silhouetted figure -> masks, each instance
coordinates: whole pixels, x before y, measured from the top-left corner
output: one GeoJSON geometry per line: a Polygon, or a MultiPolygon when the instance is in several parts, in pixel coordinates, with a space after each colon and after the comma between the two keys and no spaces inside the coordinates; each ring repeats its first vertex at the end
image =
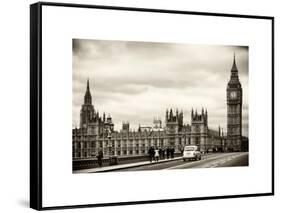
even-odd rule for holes
{"type": "Polygon", "coordinates": [[[173,146],[170,150],[172,160],[174,157],[175,150],[173,146]]]}
{"type": "Polygon", "coordinates": [[[159,159],[162,159],[162,153],[163,151],[161,147],[159,149],[159,159]]]}
{"type": "Polygon", "coordinates": [[[166,151],[167,159],[171,158],[170,157],[170,148],[168,147],[167,146],[166,151]]]}
{"type": "Polygon", "coordinates": [[[151,163],[154,157],[155,152],[153,147],[150,147],[148,151],[149,156],[150,160],[151,163]]]}
{"type": "Polygon", "coordinates": [[[162,148],[162,154],[161,158],[164,159],[165,159],[165,155],[166,153],[165,148],[162,148]]]}
{"type": "Polygon", "coordinates": [[[102,165],[103,153],[101,149],[98,153],[97,160],[98,158],[98,163],[99,167],[102,167],[102,165]]]}

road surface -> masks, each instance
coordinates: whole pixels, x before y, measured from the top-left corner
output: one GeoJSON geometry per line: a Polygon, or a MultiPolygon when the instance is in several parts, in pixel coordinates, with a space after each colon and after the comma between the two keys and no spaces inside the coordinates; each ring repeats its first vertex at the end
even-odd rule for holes
{"type": "Polygon", "coordinates": [[[223,153],[211,154],[202,156],[202,160],[196,161],[185,161],[185,162],[181,159],[178,160],[161,163],[155,164],[149,164],[147,165],[130,168],[124,168],[117,171],[136,171],[153,170],[174,169],[178,169],[199,168],[206,168],[223,167],[244,166],[248,166],[248,152],[238,152],[236,153],[223,153]]]}

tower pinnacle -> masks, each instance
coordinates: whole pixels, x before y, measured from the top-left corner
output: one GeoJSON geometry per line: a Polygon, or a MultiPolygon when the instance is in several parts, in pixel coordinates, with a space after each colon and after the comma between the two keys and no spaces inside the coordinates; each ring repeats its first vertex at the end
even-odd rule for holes
{"type": "Polygon", "coordinates": [[[234,51],[233,62],[233,63],[231,71],[233,72],[237,72],[238,70],[236,64],[235,52],[234,51]]]}
{"type": "Polygon", "coordinates": [[[88,78],[87,81],[87,87],[86,92],[84,98],[84,104],[87,105],[92,105],[92,99],[90,91],[89,80],[88,78]]]}
{"type": "Polygon", "coordinates": [[[87,90],[89,90],[89,77],[87,80],[87,90]]]}

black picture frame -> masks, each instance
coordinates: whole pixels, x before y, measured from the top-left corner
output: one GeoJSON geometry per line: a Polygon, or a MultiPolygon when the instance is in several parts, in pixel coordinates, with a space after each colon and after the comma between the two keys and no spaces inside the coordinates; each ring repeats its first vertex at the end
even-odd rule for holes
{"type": "Polygon", "coordinates": [[[141,204],[174,202],[217,199],[238,198],[246,197],[269,196],[274,195],[274,17],[266,16],[217,13],[169,10],[141,8],[124,7],[93,5],[60,3],[44,2],[39,2],[34,4],[30,5],[30,207],[37,210],[63,209],[93,207],[107,206],[130,205],[141,204]],[[271,36],[272,65],[271,69],[272,75],[272,86],[271,90],[272,94],[272,136],[271,140],[272,144],[272,157],[271,161],[272,165],[271,174],[272,179],[271,192],[265,193],[247,194],[216,196],[198,197],[173,199],[157,200],[146,200],[130,202],[112,203],[101,203],[77,205],[61,206],[43,207],[42,204],[42,6],[65,7],[85,8],[106,9],[124,11],[136,11],[158,13],[182,14],[195,15],[231,17],[235,18],[264,19],[271,20],[272,38],[271,36]]]}

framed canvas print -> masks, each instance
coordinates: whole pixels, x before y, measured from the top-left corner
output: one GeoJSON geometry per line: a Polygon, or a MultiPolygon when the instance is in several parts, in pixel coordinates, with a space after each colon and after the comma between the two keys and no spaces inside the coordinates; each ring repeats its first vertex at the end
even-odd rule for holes
{"type": "Polygon", "coordinates": [[[274,18],[263,16],[119,7],[39,2],[30,6],[30,192],[30,206],[36,210],[52,209],[183,201],[274,195],[274,18]]]}

